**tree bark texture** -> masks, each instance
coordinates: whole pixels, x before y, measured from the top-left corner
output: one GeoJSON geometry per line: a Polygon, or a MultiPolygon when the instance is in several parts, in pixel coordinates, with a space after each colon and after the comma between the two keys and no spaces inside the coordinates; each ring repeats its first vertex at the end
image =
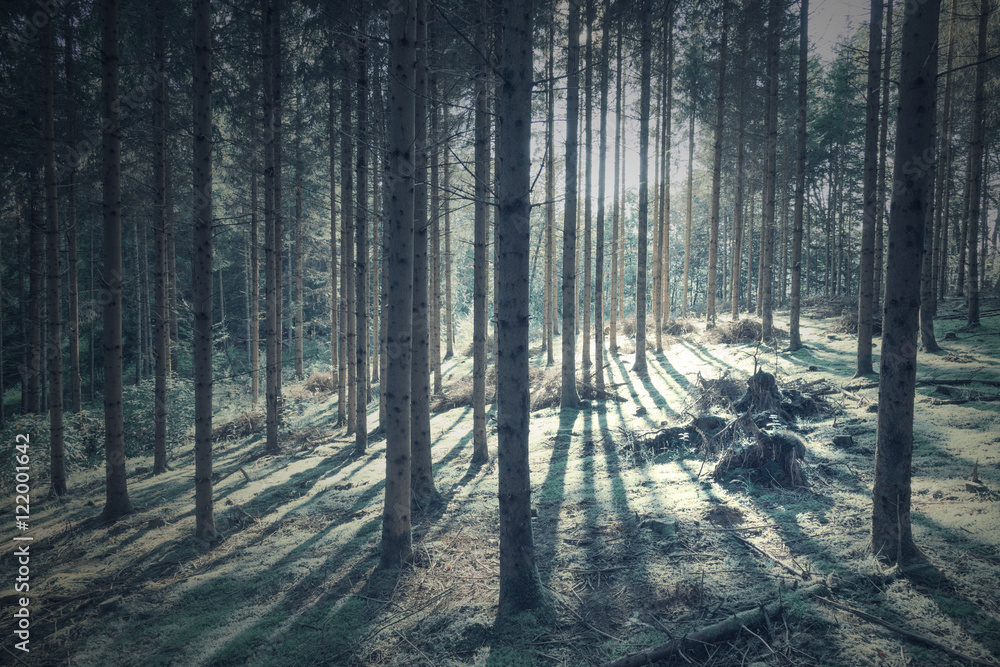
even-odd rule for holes
{"type": "Polygon", "coordinates": [[[487,297],[488,261],[487,257],[489,169],[490,153],[489,128],[489,107],[487,74],[488,64],[478,55],[486,52],[486,24],[485,7],[481,7],[480,22],[476,29],[476,49],[474,133],[474,170],[475,186],[473,258],[473,447],[472,463],[486,463],[488,457],[485,398],[487,341],[487,297]]]}
{"type": "Polygon", "coordinates": [[[576,385],[576,342],[574,333],[576,329],[576,305],[575,294],[576,270],[577,200],[579,89],[579,1],[570,1],[568,10],[567,111],[563,237],[562,296],[562,345],[560,406],[564,409],[576,409],[581,405],[576,385]]]}
{"type": "Polygon", "coordinates": [[[413,301],[413,268],[415,96],[415,28],[416,0],[407,0],[394,5],[390,15],[389,86],[389,150],[386,165],[390,213],[386,226],[386,268],[391,286],[388,296],[386,330],[388,363],[385,386],[387,415],[385,496],[379,566],[384,569],[399,569],[411,554],[410,471],[412,305],[413,301]]]}
{"type": "Polygon", "coordinates": [[[857,346],[855,378],[874,373],[872,362],[872,345],[874,290],[875,238],[877,213],[878,157],[879,106],[880,92],[879,81],[881,62],[882,28],[882,0],[872,0],[869,27],[868,72],[866,97],[863,199],[861,254],[859,285],[857,346]]]}
{"type": "Polygon", "coordinates": [[[212,422],[213,370],[212,365],[213,257],[212,140],[211,13],[209,0],[193,0],[194,31],[193,116],[194,138],[193,161],[193,207],[194,215],[192,275],[193,295],[193,355],[195,398],[195,497],[196,537],[213,544],[217,539],[213,509],[212,480],[212,422]]]}
{"type": "Polygon", "coordinates": [[[545,597],[536,565],[532,530],[530,469],[528,457],[530,416],[528,371],[529,351],[529,261],[531,161],[532,22],[533,0],[512,0],[504,4],[501,67],[502,84],[498,111],[499,133],[498,213],[497,226],[499,289],[497,295],[498,344],[497,349],[497,421],[500,531],[500,569],[499,615],[509,619],[519,611],[544,605],[545,597]]]}
{"type": "Polygon", "coordinates": [[[65,452],[64,448],[61,295],[60,244],[57,188],[56,179],[54,115],[54,58],[55,42],[53,21],[49,20],[43,30],[43,133],[45,166],[47,261],[47,325],[45,352],[48,361],[49,387],[50,478],[53,492],[57,495],[63,495],[66,491],[65,452]]]}
{"type": "Polygon", "coordinates": [[[102,81],[103,117],[106,121],[103,134],[102,157],[104,172],[103,195],[104,245],[104,269],[102,279],[103,323],[104,393],[105,427],[106,503],[101,515],[104,520],[113,521],[132,511],[127,490],[124,441],[123,383],[122,370],[122,301],[121,163],[119,112],[119,41],[118,0],[103,0],[102,43],[102,81]]]}
{"type": "Polygon", "coordinates": [[[906,13],[903,20],[899,95],[887,266],[887,278],[884,303],[871,535],[873,552],[890,562],[907,561],[919,554],[912,537],[910,516],[917,319],[919,304],[919,274],[924,244],[925,217],[931,204],[934,172],[932,159],[934,131],[939,0],[927,0],[906,13]]]}

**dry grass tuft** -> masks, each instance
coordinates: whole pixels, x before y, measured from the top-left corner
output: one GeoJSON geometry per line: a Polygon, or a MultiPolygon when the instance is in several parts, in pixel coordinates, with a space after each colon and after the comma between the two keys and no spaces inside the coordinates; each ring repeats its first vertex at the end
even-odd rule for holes
{"type": "MultiPolygon", "coordinates": [[[[831,324],[827,329],[830,333],[840,333],[854,335],[858,334],[858,319],[857,312],[851,311],[845,311],[842,315],[831,324]]],[[[873,317],[872,325],[873,329],[873,335],[881,335],[881,318],[873,317]]]]}
{"type": "Polygon", "coordinates": [[[663,327],[663,333],[673,336],[680,336],[695,333],[699,330],[697,323],[689,318],[679,318],[664,322],[663,327]]]}
{"type": "Polygon", "coordinates": [[[303,382],[303,388],[311,393],[331,393],[337,391],[338,387],[338,379],[332,372],[320,371],[315,371],[303,382]]]}
{"type": "Polygon", "coordinates": [[[705,379],[699,371],[695,382],[689,390],[689,395],[693,400],[691,407],[687,410],[696,414],[708,412],[713,408],[727,408],[743,395],[746,382],[745,378],[736,377],[728,369],[718,377],[713,379],[705,379]]]}
{"type": "Polygon", "coordinates": [[[237,438],[246,438],[252,435],[264,431],[266,424],[266,417],[263,409],[246,410],[232,419],[221,423],[213,427],[212,436],[213,441],[218,441],[237,438]]]}
{"type": "MultiPolygon", "coordinates": [[[[706,331],[705,337],[708,342],[719,344],[734,345],[755,343],[761,340],[762,332],[762,325],[759,320],[746,318],[732,322],[721,322],[714,328],[706,331]]],[[[778,339],[787,337],[787,332],[781,330],[774,326],[772,330],[775,338],[778,339]]]]}

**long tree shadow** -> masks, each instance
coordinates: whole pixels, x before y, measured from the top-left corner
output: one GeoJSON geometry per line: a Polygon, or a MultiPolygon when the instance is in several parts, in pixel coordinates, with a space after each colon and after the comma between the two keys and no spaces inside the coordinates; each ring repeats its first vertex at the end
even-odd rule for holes
{"type": "MultiPolygon", "coordinates": [[[[933,601],[939,610],[995,656],[1000,657],[1000,623],[995,614],[987,611],[983,599],[973,599],[960,589],[968,589],[950,578],[947,570],[938,570],[935,576],[929,578],[924,575],[918,576],[918,581],[925,589],[924,593],[933,601]]],[[[915,512],[911,516],[914,523],[923,526],[934,533],[951,548],[961,551],[966,557],[963,562],[952,564],[957,568],[967,567],[968,561],[975,560],[987,563],[995,572],[1000,566],[1000,557],[996,552],[996,546],[970,537],[966,534],[943,525],[925,515],[915,512]]],[[[994,609],[998,601],[995,588],[992,592],[985,590],[979,592],[982,597],[991,596],[994,609]]]]}
{"type": "MultiPolygon", "coordinates": [[[[574,426],[581,411],[570,409],[562,409],[559,414],[559,426],[553,442],[547,473],[540,487],[536,506],[538,517],[536,522],[535,543],[538,563],[552,563],[556,554],[560,511],[566,496],[565,482],[574,426]]],[[[540,574],[544,583],[549,583],[553,573],[551,569],[540,568],[540,574]]]]}
{"type": "Polygon", "coordinates": [[[719,370],[724,370],[730,367],[730,364],[712,354],[703,346],[686,339],[679,339],[679,345],[697,358],[714,369],[719,370]]]}

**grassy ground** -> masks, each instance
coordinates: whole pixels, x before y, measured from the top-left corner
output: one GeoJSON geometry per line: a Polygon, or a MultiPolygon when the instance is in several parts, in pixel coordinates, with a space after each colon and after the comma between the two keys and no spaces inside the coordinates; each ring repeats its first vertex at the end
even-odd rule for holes
{"type": "MultiPolygon", "coordinates": [[[[804,320],[805,349],[793,354],[753,345],[712,343],[700,329],[666,340],[663,352],[650,351],[648,376],[631,374],[632,353],[608,357],[607,379],[624,401],[596,400],[577,412],[548,407],[532,413],[530,452],[536,550],[542,582],[551,592],[555,617],[524,616],[511,626],[496,627],[498,527],[496,462],[470,467],[472,411],[463,405],[432,415],[434,474],[441,502],[414,517],[414,561],[397,576],[377,572],[385,441],[372,441],[367,456],[351,457],[353,439],[336,426],[336,397],[315,384],[290,386],[281,456],[266,456],[249,401],[237,387],[220,387],[218,424],[231,423],[215,450],[216,521],[223,538],[213,550],[194,541],[192,442],[181,433],[173,452],[172,472],[152,477],[150,456],[129,459],[129,490],[136,512],[111,526],[100,525],[104,468],[76,466],[65,498],[44,497],[44,420],[20,419],[14,426],[35,436],[31,530],[31,654],[13,649],[11,614],[1,618],[4,664],[141,665],[500,665],[597,664],[648,647],[780,598],[785,611],[768,627],[675,656],[670,664],[737,665],[965,665],[940,651],[795,593],[801,586],[825,579],[837,600],[972,656],[1000,659],[1000,403],[974,400],[992,389],[974,384],[944,396],[931,383],[918,389],[913,484],[913,534],[941,576],[914,580],[880,564],[868,551],[877,378],[853,379],[855,342],[834,317],[804,320]],[[818,415],[792,424],[806,441],[805,487],[785,490],[744,474],[717,481],[694,439],[656,450],[631,446],[646,434],[687,422],[702,378],[746,379],[756,364],[776,375],[780,387],[792,388],[823,379],[832,389],[818,415]],[[970,482],[975,463],[981,486],[970,482]]],[[[938,334],[956,333],[940,354],[919,356],[918,379],[1000,379],[1000,317],[993,315],[977,331],[960,331],[961,319],[939,321],[938,334]]],[[[459,358],[445,362],[446,385],[456,393],[471,370],[471,360],[459,358]]],[[[2,570],[15,577],[11,520],[0,529],[2,570]]],[[[4,610],[12,609],[17,597],[5,583],[4,610]]],[[[71,436],[70,453],[86,444],[71,436]]],[[[534,377],[542,384],[551,376],[541,369],[534,377]]],[[[544,367],[544,352],[531,361],[544,367]]]]}

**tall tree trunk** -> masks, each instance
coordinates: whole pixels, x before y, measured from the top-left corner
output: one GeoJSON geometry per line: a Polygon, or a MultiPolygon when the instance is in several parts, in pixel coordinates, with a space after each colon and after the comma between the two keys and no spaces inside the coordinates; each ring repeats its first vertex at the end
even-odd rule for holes
{"type": "Polygon", "coordinates": [[[430,390],[429,382],[428,245],[428,205],[427,168],[428,134],[427,113],[428,73],[426,64],[429,51],[427,40],[427,0],[417,0],[416,31],[417,62],[415,77],[415,185],[413,263],[413,294],[411,392],[411,499],[414,509],[425,508],[437,495],[433,479],[429,406],[430,390]]]}
{"type": "Polygon", "coordinates": [[[144,300],[141,275],[142,271],[140,261],[140,251],[139,216],[133,216],[131,228],[133,256],[133,272],[132,281],[134,285],[133,299],[135,304],[135,344],[134,367],[134,383],[136,387],[140,386],[142,378],[143,341],[142,330],[143,326],[142,307],[144,300]]]}
{"type": "Polygon", "coordinates": [[[883,324],[872,514],[872,551],[881,558],[902,565],[920,555],[913,541],[910,521],[914,399],[916,364],[915,340],[919,302],[919,275],[927,210],[932,204],[933,169],[913,169],[933,148],[935,114],[938,20],[940,0],[928,0],[904,14],[899,81],[899,96],[893,180],[893,196],[889,222],[889,248],[883,324]]]}
{"type": "MultiPolygon", "coordinates": [[[[177,353],[177,343],[179,339],[178,326],[177,289],[176,244],[174,218],[174,204],[171,161],[167,159],[165,163],[165,235],[167,248],[166,267],[166,280],[169,328],[167,344],[168,374],[176,373],[178,368],[177,353]]],[[[164,99],[164,110],[165,124],[169,125],[170,118],[169,107],[169,98],[164,99]]],[[[170,151],[168,142],[165,152],[169,155],[170,151]]],[[[169,134],[164,141],[169,141],[169,134]]]]}
{"type": "Polygon", "coordinates": [[[390,15],[389,84],[389,152],[386,166],[391,206],[386,226],[386,266],[393,289],[389,292],[386,328],[388,354],[392,356],[392,363],[388,364],[385,389],[387,406],[385,499],[382,526],[380,568],[398,570],[411,554],[410,466],[411,346],[413,289],[414,160],[415,118],[415,28],[416,0],[406,0],[396,5],[390,15]]]}
{"type": "Polygon", "coordinates": [[[710,222],[709,255],[706,313],[706,328],[714,328],[716,321],[716,295],[719,234],[719,210],[721,183],[722,138],[725,107],[725,80],[728,43],[728,0],[722,0],[721,41],[719,59],[719,73],[715,133],[713,145],[713,168],[710,222]]]}
{"type": "Polygon", "coordinates": [[[211,13],[209,0],[193,0],[194,32],[193,120],[194,134],[193,167],[194,215],[192,275],[193,293],[193,359],[195,387],[195,495],[196,537],[213,543],[218,539],[214,522],[212,488],[212,404],[213,382],[212,353],[212,224],[213,218],[212,141],[211,13]]]}
{"type": "Polygon", "coordinates": [[[795,200],[793,214],[793,228],[791,266],[789,350],[794,352],[802,347],[800,330],[803,218],[805,199],[806,118],[807,108],[808,29],[808,0],[801,0],[800,13],[800,31],[797,93],[798,99],[796,125],[796,171],[795,200]]]}
{"type": "Polygon", "coordinates": [[[768,85],[768,97],[766,126],[767,140],[765,152],[765,167],[762,212],[762,245],[761,252],[763,260],[761,276],[762,291],[760,300],[762,315],[762,340],[771,340],[773,336],[773,314],[772,310],[773,288],[773,266],[775,222],[776,153],[778,129],[778,71],[780,54],[781,18],[783,11],[778,0],[769,0],[767,77],[768,85]]]}
{"type": "Polygon", "coordinates": [[[985,125],[985,88],[987,52],[987,31],[990,8],[990,0],[980,0],[980,13],[978,37],[978,61],[976,72],[970,150],[970,196],[968,242],[968,311],[967,326],[972,327],[980,325],[980,318],[978,261],[979,229],[982,192],[985,188],[985,180],[983,176],[984,135],[985,125]]]}
{"type": "Polygon", "coordinates": [[[611,295],[609,333],[609,353],[617,356],[617,327],[621,305],[620,286],[619,247],[625,243],[619,233],[619,221],[623,214],[622,186],[620,182],[621,166],[621,144],[623,76],[622,48],[624,28],[623,12],[619,12],[617,30],[616,55],[616,99],[614,153],[613,200],[612,225],[611,295]]]}
{"type": "Polygon", "coordinates": [[[663,321],[662,316],[662,222],[661,214],[662,202],[660,186],[662,178],[663,153],[661,149],[662,133],[665,125],[664,121],[665,107],[663,96],[665,92],[665,68],[660,68],[657,88],[650,92],[657,98],[656,125],[654,130],[655,140],[653,152],[654,175],[652,181],[652,195],[653,205],[652,220],[653,236],[652,259],[652,293],[651,298],[654,326],[654,348],[657,353],[663,353],[662,338],[663,321]]]}
{"type": "Polygon", "coordinates": [[[593,53],[594,0],[586,0],[586,25],[584,103],[583,109],[585,141],[584,174],[584,238],[583,242],[584,266],[583,271],[584,275],[582,295],[582,368],[586,374],[591,366],[591,317],[592,295],[592,168],[593,122],[593,70],[594,66],[593,53]]]}
{"type": "MultiPolygon", "coordinates": [[[[936,340],[934,328],[934,303],[933,264],[931,242],[933,234],[933,208],[929,205],[926,212],[924,239],[927,246],[921,260],[919,322],[921,346],[925,352],[937,352],[941,349],[936,340]]],[[[933,200],[933,195],[928,192],[929,202],[933,200]]]]}
{"type": "Polygon", "coordinates": [[[694,125],[695,118],[694,101],[690,110],[688,140],[688,159],[687,200],[685,235],[682,304],[682,317],[687,318],[689,299],[689,283],[692,227],[693,207],[693,189],[694,125]]]}
{"type": "MultiPolygon", "coordinates": [[[[445,194],[443,204],[445,255],[445,325],[446,333],[445,338],[446,344],[445,359],[451,359],[454,355],[454,316],[452,282],[451,195],[450,187],[451,158],[446,158],[441,166],[443,171],[442,178],[442,186],[445,194]]],[[[442,107],[444,134],[450,137],[450,128],[448,107],[442,107]]],[[[448,150],[442,149],[444,155],[450,155],[448,150]]],[[[451,143],[449,138],[445,143],[445,148],[451,143]]]]}
{"type": "Polygon", "coordinates": [[[567,92],[567,112],[564,211],[563,234],[562,300],[563,307],[562,326],[561,392],[560,400],[561,408],[576,409],[581,405],[576,385],[576,342],[574,333],[576,328],[576,302],[574,296],[574,287],[576,279],[577,187],[578,153],[579,76],[579,2],[570,2],[568,23],[567,92]]]}
{"type": "Polygon", "coordinates": [[[102,28],[102,83],[103,117],[107,120],[103,135],[102,158],[104,168],[103,191],[104,243],[103,299],[104,303],[103,328],[106,490],[106,502],[101,518],[111,522],[132,511],[127,490],[124,442],[123,387],[121,352],[122,348],[122,252],[121,213],[119,95],[119,51],[118,0],[104,0],[102,28]]]}
{"type": "Polygon", "coordinates": [[[595,383],[598,388],[605,388],[604,369],[604,277],[605,209],[605,198],[608,96],[609,88],[609,42],[610,0],[604,0],[604,9],[602,21],[601,44],[600,118],[599,137],[598,195],[597,206],[595,274],[595,341],[594,345],[595,383]]]}
{"type": "Polygon", "coordinates": [[[884,227],[886,196],[886,161],[887,155],[890,84],[893,24],[893,0],[887,0],[886,9],[886,24],[883,54],[882,85],[880,120],[878,180],[876,206],[873,313],[879,313],[881,308],[881,299],[883,284],[884,254],[884,227]]]}
{"type": "Polygon", "coordinates": [[[367,0],[360,0],[358,33],[361,37],[358,42],[357,63],[357,174],[356,245],[354,278],[355,282],[355,412],[355,455],[363,454],[367,447],[367,399],[370,374],[368,370],[367,254],[368,232],[368,97],[369,93],[368,72],[368,44],[366,36],[368,29],[367,0]]]}
{"type": "MultiPolygon", "coordinates": [[[[346,404],[345,390],[346,386],[346,377],[341,366],[342,352],[341,339],[344,334],[343,321],[340,315],[340,300],[338,292],[338,283],[341,276],[338,259],[337,238],[339,227],[337,217],[337,189],[336,184],[337,142],[338,134],[336,124],[334,85],[335,75],[332,68],[328,71],[327,82],[328,104],[327,131],[329,139],[329,172],[330,206],[331,298],[330,304],[331,314],[331,370],[337,376],[338,396],[338,423],[344,423],[346,404]]],[[[332,49],[332,28],[329,28],[328,44],[332,49]]]]}
{"type": "Polygon", "coordinates": [[[955,230],[955,236],[959,254],[956,269],[957,273],[955,295],[960,297],[965,296],[966,266],[966,255],[967,251],[972,173],[972,157],[971,150],[966,153],[966,177],[963,190],[963,206],[960,218],[960,228],[955,230]]]}
{"type": "Polygon", "coordinates": [[[662,219],[663,232],[662,237],[662,301],[661,308],[664,320],[670,321],[672,308],[670,271],[671,265],[670,258],[671,188],[672,154],[672,117],[673,95],[674,44],[673,27],[674,3],[670,2],[668,8],[665,23],[667,56],[666,73],[666,108],[664,114],[663,143],[663,183],[661,187],[662,206],[660,215],[662,219]]]}
{"type": "Polygon", "coordinates": [[[385,149],[382,163],[384,195],[382,199],[382,227],[380,240],[381,248],[381,298],[380,317],[382,324],[380,328],[380,343],[382,350],[380,357],[379,425],[379,431],[384,432],[389,421],[386,398],[388,389],[389,365],[391,358],[387,337],[388,319],[389,283],[388,258],[390,234],[388,227],[394,203],[391,197],[393,184],[389,181],[388,161],[390,157],[388,138],[389,111],[386,107],[382,132],[385,149]]]}
{"type": "Polygon", "coordinates": [[[28,260],[29,285],[27,315],[28,319],[28,362],[26,374],[26,395],[28,411],[35,414],[42,413],[42,384],[43,330],[43,313],[42,308],[45,298],[42,293],[45,273],[44,262],[45,242],[43,225],[39,211],[38,196],[38,172],[36,166],[32,164],[29,175],[29,253],[28,260]]]}
{"type": "MultiPolygon", "coordinates": [[[[731,297],[731,317],[734,322],[739,319],[739,308],[741,285],[742,255],[744,231],[743,227],[744,189],[745,129],[744,103],[745,99],[745,77],[741,75],[738,111],[737,155],[734,201],[733,222],[733,239],[731,285],[730,289],[731,297]]],[[[746,42],[743,38],[740,51],[742,55],[746,50],[746,42]]],[[[808,4],[808,0],[801,1],[808,4]]]]}
{"type": "Polygon", "coordinates": [[[550,366],[554,364],[554,337],[556,314],[555,273],[555,146],[554,138],[555,130],[554,112],[555,98],[554,63],[555,39],[554,35],[555,13],[547,21],[548,31],[547,52],[546,139],[545,233],[546,239],[545,294],[544,318],[545,328],[545,343],[547,358],[546,364],[550,366]]]}
{"type": "Polygon", "coordinates": [[[368,271],[368,287],[371,345],[369,354],[371,370],[367,387],[366,403],[370,403],[373,396],[372,390],[373,384],[381,382],[382,372],[383,349],[381,344],[384,321],[381,315],[380,297],[381,293],[381,264],[382,232],[379,226],[384,226],[384,204],[385,198],[382,186],[383,174],[377,166],[384,160],[385,108],[382,95],[381,62],[377,56],[373,56],[371,72],[374,79],[371,84],[372,94],[371,128],[372,142],[371,154],[369,159],[372,182],[371,212],[372,226],[368,241],[371,247],[368,271]]]}
{"type": "Polygon", "coordinates": [[[382,97],[381,62],[377,56],[373,56],[371,74],[374,79],[371,84],[372,97],[371,102],[371,129],[369,133],[372,137],[369,160],[372,192],[370,215],[372,222],[368,242],[370,246],[370,258],[368,268],[368,302],[370,325],[369,365],[371,369],[366,384],[366,403],[370,403],[373,397],[372,386],[380,381],[382,353],[381,336],[382,319],[380,306],[381,282],[381,233],[380,226],[384,217],[382,208],[385,197],[382,188],[382,180],[384,176],[377,167],[384,158],[384,140],[385,134],[384,121],[385,109],[382,97]]]}
{"type": "Polygon", "coordinates": [[[503,83],[498,111],[499,133],[498,215],[497,234],[500,282],[497,297],[498,344],[497,369],[497,413],[500,533],[499,616],[510,620],[517,612],[545,605],[546,598],[536,566],[532,530],[530,469],[528,456],[529,438],[529,414],[528,349],[529,277],[528,272],[530,223],[532,48],[532,0],[514,0],[504,5],[501,65],[503,83]]]}
{"type": "Polygon", "coordinates": [[[651,32],[652,22],[650,0],[643,0],[642,8],[640,88],[639,184],[636,295],[636,352],[632,371],[641,374],[647,372],[646,351],[646,310],[647,290],[648,212],[649,195],[648,170],[651,59],[651,32]]]}
{"type": "Polygon", "coordinates": [[[294,370],[296,379],[300,380],[304,379],[304,362],[303,355],[304,333],[304,299],[303,295],[304,277],[304,237],[308,234],[303,228],[305,224],[302,213],[302,183],[303,179],[302,148],[302,100],[301,91],[297,89],[295,101],[295,154],[294,177],[294,236],[291,267],[293,273],[294,289],[293,312],[294,370]]]}
{"type": "Polygon", "coordinates": [[[43,72],[44,119],[43,124],[47,226],[47,273],[48,321],[46,347],[49,375],[50,473],[52,491],[57,495],[63,495],[66,491],[65,455],[63,437],[62,325],[61,318],[60,243],[55,155],[54,104],[54,77],[53,66],[55,43],[53,21],[49,20],[44,27],[43,72]]]}
{"type": "Polygon", "coordinates": [[[808,296],[812,291],[812,274],[809,269],[812,265],[811,225],[812,221],[811,210],[808,199],[804,203],[805,213],[804,228],[806,257],[804,264],[804,268],[806,280],[805,292],[808,296]]]}
{"type": "Polygon", "coordinates": [[[166,0],[158,0],[155,10],[154,45],[154,58],[157,77],[153,90],[152,108],[153,114],[153,179],[154,201],[153,211],[154,239],[154,277],[155,289],[154,342],[155,376],[154,423],[154,456],[153,475],[167,471],[167,380],[169,320],[166,287],[166,182],[165,178],[166,156],[165,148],[166,134],[165,104],[166,90],[165,59],[166,55],[165,42],[166,0]]]}
{"type": "Polygon", "coordinates": [[[282,286],[283,264],[282,151],[282,127],[283,113],[282,90],[282,69],[283,65],[282,50],[281,16],[282,0],[271,0],[274,6],[270,38],[273,61],[272,83],[273,87],[272,101],[273,105],[273,205],[274,219],[273,232],[275,284],[276,302],[275,326],[276,330],[275,357],[276,415],[279,425],[283,419],[282,371],[283,367],[283,328],[284,324],[282,286]]]}
{"type": "MultiPolygon", "coordinates": [[[[3,359],[3,336],[4,320],[2,307],[0,307],[0,359],[3,359]]],[[[6,424],[5,402],[0,398],[0,429],[2,429],[6,424]]],[[[0,364],[0,397],[3,397],[5,395],[6,385],[4,380],[2,364],[0,364]]],[[[0,271],[0,294],[3,294],[2,271],[0,271]]],[[[0,241],[0,254],[3,250],[2,241],[0,241]]]]}
{"type": "MultiPolygon", "coordinates": [[[[489,136],[487,65],[478,54],[475,69],[474,167],[475,191],[474,219],[473,336],[473,450],[472,463],[477,464],[485,463],[488,458],[485,405],[487,325],[487,281],[488,275],[487,258],[488,192],[489,188],[488,175],[490,155],[489,136]]],[[[486,26],[485,5],[480,10],[480,19],[476,31],[476,50],[480,55],[486,52],[486,26]]]]}
{"type": "Polygon", "coordinates": [[[871,0],[869,36],[864,162],[863,208],[860,271],[859,280],[858,320],[856,367],[855,377],[873,374],[872,351],[874,288],[875,241],[877,209],[878,161],[879,102],[880,92],[879,80],[881,63],[882,29],[882,0],[871,0]]]}
{"type": "Polygon", "coordinates": [[[778,172],[781,185],[781,193],[776,205],[780,202],[781,213],[780,218],[780,225],[778,229],[779,239],[779,246],[778,255],[779,259],[778,276],[776,282],[778,290],[777,301],[780,307],[785,305],[787,284],[788,236],[788,159],[791,151],[790,139],[787,135],[782,150],[781,170],[778,172]]]}
{"type": "MultiPolygon", "coordinates": [[[[80,368],[80,335],[78,269],[78,231],[76,177],[75,163],[70,162],[67,171],[67,195],[66,236],[68,263],[68,272],[67,276],[69,304],[68,334],[69,342],[70,382],[73,413],[79,413],[82,409],[82,380],[80,368]]],[[[76,98],[77,92],[75,68],[73,21],[68,19],[66,26],[65,45],[65,71],[67,102],[67,143],[71,146],[76,146],[76,98]]],[[[2,423],[2,406],[0,406],[0,423],[2,423]]],[[[70,15],[74,13],[72,4],[69,8],[70,15]]],[[[2,382],[0,382],[0,396],[2,396],[2,382]]]]}
{"type": "Polygon", "coordinates": [[[946,62],[944,96],[940,127],[936,174],[934,216],[935,237],[933,241],[934,254],[933,275],[935,279],[934,309],[936,310],[937,298],[944,296],[947,279],[947,212],[950,205],[951,175],[951,131],[954,73],[953,68],[956,46],[956,23],[958,19],[958,0],[952,0],[950,12],[948,46],[946,62]]]}
{"type": "Polygon", "coordinates": [[[249,333],[249,358],[251,369],[251,397],[252,405],[256,406],[259,396],[259,253],[258,187],[257,156],[257,151],[254,147],[254,153],[250,163],[251,179],[251,208],[249,274],[249,294],[248,301],[250,308],[248,315],[249,333]]]}
{"type": "Polygon", "coordinates": [[[546,82],[545,89],[545,300],[543,321],[545,330],[545,365],[550,366],[555,363],[555,352],[553,338],[555,331],[556,308],[555,257],[556,198],[555,121],[556,92],[555,79],[555,13],[553,12],[546,23],[548,28],[547,53],[545,65],[546,82]]]}
{"type": "Polygon", "coordinates": [[[341,338],[341,356],[339,373],[343,383],[343,389],[338,389],[338,396],[344,395],[338,402],[338,422],[346,425],[348,434],[353,434],[356,426],[356,347],[355,280],[353,229],[354,219],[354,172],[351,79],[351,65],[356,56],[346,44],[341,52],[341,116],[340,120],[341,176],[341,296],[340,304],[341,338]],[[344,405],[342,419],[340,405],[344,405]]]}
{"type": "MultiPolygon", "coordinates": [[[[429,328],[430,344],[430,363],[433,373],[433,392],[438,395],[442,390],[441,345],[441,245],[440,202],[441,196],[439,184],[440,160],[440,152],[438,144],[441,138],[439,119],[440,111],[438,84],[438,76],[435,70],[430,73],[430,90],[429,97],[431,101],[430,158],[430,230],[431,252],[430,301],[430,324],[429,328]]],[[[431,24],[429,53],[433,53],[433,49],[439,45],[435,28],[436,22],[431,24]]]]}
{"type": "MultiPolygon", "coordinates": [[[[88,334],[89,350],[89,374],[88,399],[91,404],[95,401],[96,377],[96,372],[95,349],[97,345],[96,336],[97,322],[96,324],[96,316],[90,325],[88,334]]],[[[92,225],[91,230],[89,246],[89,283],[92,294],[96,294],[98,282],[95,278],[95,267],[96,265],[95,254],[97,230],[97,225],[92,225]]],[[[19,298],[20,303],[24,304],[22,282],[19,278],[18,285],[19,298]]],[[[91,309],[96,310],[96,303],[92,295],[90,305],[91,309]]]]}
{"type": "Polygon", "coordinates": [[[746,235],[746,257],[747,261],[746,276],[746,291],[747,313],[752,314],[755,310],[753,296],[753,249],[754,227],[754,213],[755,195],[753,174],[751,173],[749,188],[748,205],[748,218],[746,235]]]}
{"type": "Polygon", "coordinates": [[[278,453],[279,394],[281,329],[279,316],[280,294],[280,277],[277,273],[278,259],[280,255],[280,238],[276,238],[275,171],[276,134],[274,73],[275,65],[272,36],[276,10],[273,0],[262,0],[262,33],[264,86],[263,96],[265,159],[264,173],[265,195],[265,290],[266,327],[265,336],[266,349],[265,365],[266,441],[265,450],[270,453],[278,453]]]}

